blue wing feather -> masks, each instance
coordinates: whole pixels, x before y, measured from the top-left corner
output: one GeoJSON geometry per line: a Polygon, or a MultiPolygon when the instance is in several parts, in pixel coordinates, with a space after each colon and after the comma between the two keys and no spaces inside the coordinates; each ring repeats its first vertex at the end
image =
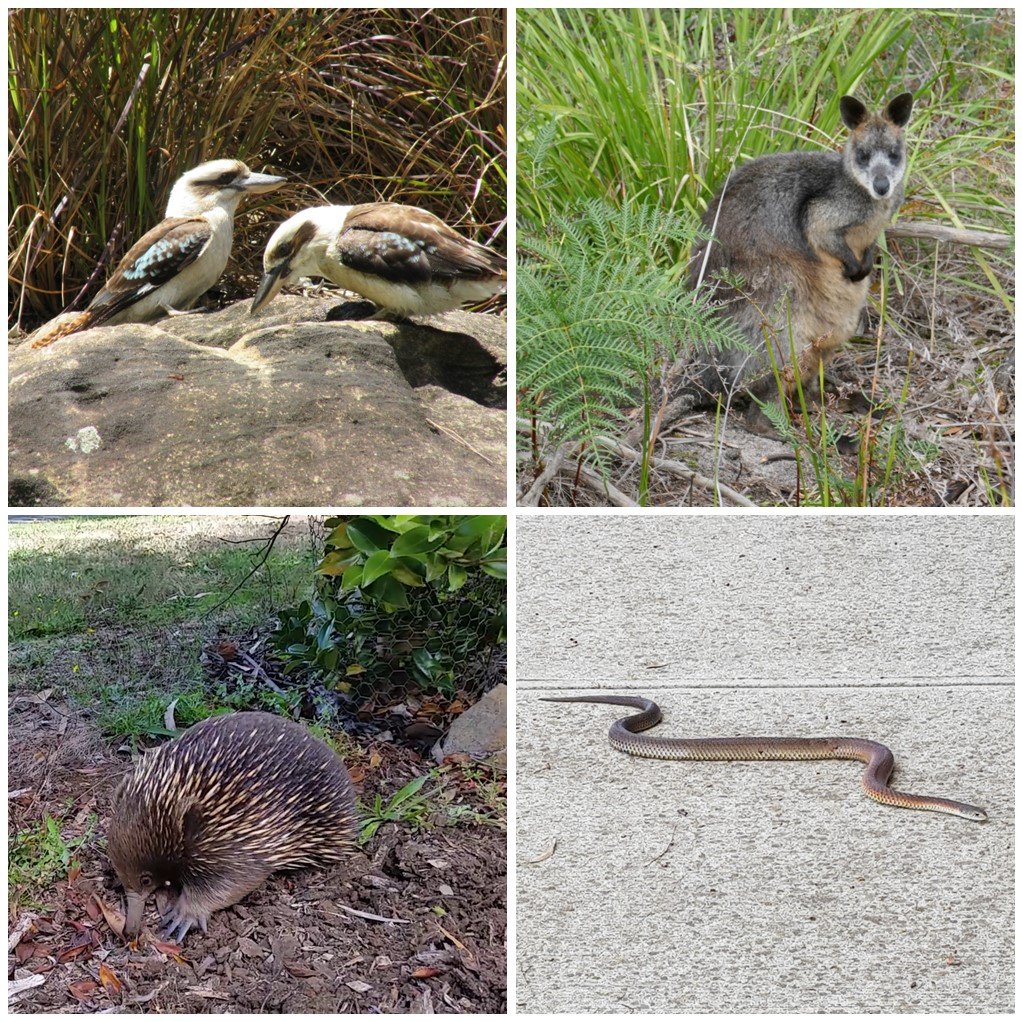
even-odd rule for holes
{"type": "Polygon", "coordinates": [[[130,249],[106,284],[91,301],[88,310],[96,314],[91,321],[93,325],[98,325],[136,302],[174,277],[199,257],[211,238],[212,229],[204,218],[168,218],[148,232],[130,249]]]}

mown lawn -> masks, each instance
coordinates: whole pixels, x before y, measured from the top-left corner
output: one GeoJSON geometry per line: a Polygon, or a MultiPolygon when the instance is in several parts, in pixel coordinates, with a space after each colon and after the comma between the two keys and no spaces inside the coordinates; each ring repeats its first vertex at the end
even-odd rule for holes
{"type": "Polygon", "coordinates": [[[211,694],[203,685],[202,650],[220,635],[235,636],[270,624],[277,609],[308,596],[317,555],[311,539],[315,522],[292,518],[262,566],[249,577],[279,519],[259,516],[183,516],[105,517],[73,516],[63,520],[9,524],[9,684],[12,689],[36,691],[55,689],[87,708],[101,729],[110,734],[135,735],[160,725],[165,707],[176,698],[178,724],[187,724],[211,712],[211,694]]]}

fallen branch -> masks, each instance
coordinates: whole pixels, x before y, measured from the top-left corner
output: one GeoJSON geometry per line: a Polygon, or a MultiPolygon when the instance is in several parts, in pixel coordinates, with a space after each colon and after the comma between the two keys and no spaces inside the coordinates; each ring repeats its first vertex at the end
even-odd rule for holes
{"type": "Polygon", "coordinates": [[[900,222],[887,228],[885,232],[887,237],[919,239],[997,249],[1009,249],[1014,243],[1013,236],[970,229],[957,228],[931,223],[900,222]]]}
{"type": "Polygon", "coordinates": [[[18,999],[24,993],[28,990],[41,985],[45,982],[45,975],[37,974],[25,976],[21,976],[16,973],[16,977],[12,980],[9,980],[8,991],[8,1002],[10,1003],[18,999]]]}
{"type": "MultiPolygon", "coordinates": [[[[725,499],[736,506],[757,507],[755,503],[725,484],[713,481],[680,462],[655,456],[650,459],[650,466],[664,473],[683,479],[695,486],[717,494],[718,499],[725,499]]],[[[567,460],[565,454],[557,468],[558,474],[576,477],[616,506],[629,507],[640,507],[636,501],[615,487],[587,465],[577,459],[567,460]]],[[[631,462],[640,461],[640,455],[638,451],[612,438],[599,436],[595,438],[596,444],[618,458],[631,462]]],[[[542,473],[520,503],[526,506],[533,506],[525,503],[533,494],[543,477],[542,473]]],[[[551,427],[545,423],[540,423],[537,428],[544,437],[551,427]]],[[[518,420],[519,429],[533,430],[532,424],[518,420]]],[[[552,464],[563,450],[563,445],[550,460],[552,464]]]]}
{"type": "MultiPolygon", "coordinates": [[[[684,479],[701,488],[715,491],[719,497],[726,498],[735,505],[746,507],[757,507],[755,503],[725,484],[709,479],[680,462],[654,456],[650,460],[650,465],[660,471],[684,479]]],[[[640,456],[638,452],[608,438],[599,438],[600,444],[620,457],[632,461],[640,461],[640,456]]]]}
{"type": "Polygon", "coordinates": [[[609,501],[612,505],[621,507],[636,508],[640,506],[636,501],[629,497],[596,472],[580,461],[565,461],[560,465],[559,472],[575,481],[576,478],[584,483],[592,490],[609,501]]]}
{"type": "Polygon", "coordinates": [[[9,953],[11,953],[33,926],[37,917],[35,914],[27,914],[21,918],[9,934],[9,953]]]}
{"type": "Polygon", "coordinates": [[[548,460],[545,467],[525,495],[519,499],[518,504],[525,507],[537,506],[547,483],[558,473],[566,455],[565,445],[560,445],[548,460]]]}

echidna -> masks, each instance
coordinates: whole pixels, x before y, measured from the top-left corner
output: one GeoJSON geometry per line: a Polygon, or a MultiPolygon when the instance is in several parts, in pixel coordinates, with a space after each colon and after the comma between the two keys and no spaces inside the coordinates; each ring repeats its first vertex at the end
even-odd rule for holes
{"type": "Polygon", "coordinates": [[[192,727],[178,739],[144,756],[118,790],[107,837],[109,857],[125,888],[127,903],[125,933],[132,937],[140,931],[146,899],[161,886],[177,893],[176,901],[164,916],[165,935],[180,942],[194,924],[205,930],[210,913],[238,902],[278,870],[337,862],[350,852],[355,834],[355,805],[349,776],[340,756],[298,724],[265,712],[244,712],[209,719],[192,727]]]}

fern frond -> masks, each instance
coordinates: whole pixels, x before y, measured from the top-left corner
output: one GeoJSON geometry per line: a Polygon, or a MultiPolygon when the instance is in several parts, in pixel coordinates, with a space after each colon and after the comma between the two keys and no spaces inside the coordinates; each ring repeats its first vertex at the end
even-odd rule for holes
{"type": "Polygon", "coordinates": [[[626,205],[618,208],[590,199],[568,213],[554,215],[544,229],[520,227],[516,306],[518,383],[523,404],[553,425],[552,440],[584,442],[595,453],[597,435],[618,432],[661,358],[676,359],[686,348],[742,346],[727,322],[716,318],[697,297],[685,289],[677,253],[690,249],[695,233],[694,226],[677,214],[649,205],[626,205]]]}

